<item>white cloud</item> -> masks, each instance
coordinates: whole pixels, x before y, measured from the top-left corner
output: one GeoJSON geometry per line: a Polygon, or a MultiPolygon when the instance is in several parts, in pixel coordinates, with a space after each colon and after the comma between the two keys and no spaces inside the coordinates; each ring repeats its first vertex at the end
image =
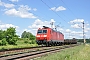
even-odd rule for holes
{"type": "MultiPolygon", "coordinates": [[[[29,11],[31,10],[36,11],[38,9],[34,8],[32,9],[27,5],[19,5],[19,8],[15,8],[15,5],[13,4],[5,3],[0,0],[0,6],[4,6],[6,8],[1,11],[5,11],[3,12],[7,15],[15,16],[23,18],[36,18],[38,17],[34,16],[34,14],[29,11]]],[[[19,1],[17,0],[9,0],[12,1],[19,1]]]]}
{"type": "Polygon", "coordinates": [[[81,25],[83,24],[75,24],[70,26],[73,28],[81,28],[82,26],[81,25]]]}
{"type": "Polygon", "coordinates": [[[84,29],[86,31],[84,32],[89,32],[90,31],[90,27],[88,27],[84,29]]]}
{"type": "Polygon", "coordinates": [[[3,5],[7,8],[12,8],[16,5],[12,4],[7,4],[9,3],[3,5]]]}
{"type": "Polygon", "coordinates": [[[37,9],[35,8],[33,8],[33,11],[37,11],[37,9]]]}
{"type": "Polygon", "coordinates": [[[2,30],[6,30],[8,28],[12,27],[16,29],[16,34],[20,36],[21,32],[22,31],[18,28],[20,27],[12,24],[4,23],[0,21],[0,29],[2,30]]]}
{"type": "Polygon", "coordinates": [[[0,6],[4,6],[6,8],[14,8],[15,5],[13,4],[5,3],[0,0],[0,6]]]}
{"type": "MultiPolygon", "coordinates": [[[[90,35],[87,33],[90,33],[90,27],[89,26],[90,24],[85,22],[84,19],[76,19],[69,22],[70,23],[72,28],[78,28],[79,29],[78,33],[77,31],[71,31],[72,34],[75,34],[75,37],[80,38],[84,37],[83,36],[83,20],[84,22],[84,28],[85,36],[86,36],[90,35]]],[[[87,36],[86,38],[88,38],[87,36]]]]}
{"type": "Polygon", "coordinates": [[[3,6],[3,2],[0,0],[0,6],[3,6]]]}
{"type": "Polygon", "coordinates": [[[77,32],[75,31],[70,32],[73,34],[82,34],[82,31],[77,32]]]}
{"type": "Polygon", "coordinates": [[[60,7],[53,7],[49,10],[52,10],[57,12],[58,11],[62,11],[67,9],[62,6],[58,6],[60,7]]]}
{"type": "Polygon", "coordinates": [[[63,34],[64,34],[65,37],[63,38],[67,38],[70,39],[74,38],[78,39],[79,38],[83,38],[83,32],[81,31],[75,31],[77,30],[74,31],[69,29],[65,29],[63,34]]]}
{"type": "Polygon", "coordinates": [[[29,27],[29,28],[36,29],[40,28],[44,26],[49,26],[50,24],[51,23],[47,21],[43,21],[39,19],[35,20],[35,22],[30,26],[29,27]]]}
{"type": "Polygon", "coordinates": [[[36,18],[36,16],[35,16],[31,13],[29,13],[30,8],[29,8],[26,6],[20,6],[17,11],[15,8],[5,11],[5,14],[13,16],[15,16],[23,18],[36,18]]]}
{"type": "Polygon", "coordinates": [[[8,1],[14,2],[18,2],[20,0],[10,0],[8,1]]]}
{"type": "Polygon", "coordinates": [[[31,32],[33,35],[36,35],[37,31],[38,28],[42,28],[43,26],[47,26],[50,27],[50,22],[53,21],[55,22],[54,19],[51,19],[50,21],[43,21],[39,19],[37,19],[32,23],[32,25],[29,26],[28,27],[27,29],[25,29],[22,31],[23,32],[23,31],[31,32]],[[29,29],[28,29],[29,28],[29,29]]]}
{"type": "Polygon", "coordinates": [[[39,19],[36,19],[34,23],[31,23],[33,24],[27,27],[30,28],[33,34],[36,35],[37,30],[38,28],[42,28],[44,26],[51,27],[50,24],[53,20],[54,23],[55,21],[56,20],[52,19],[49,21],[43,21],[39,19]]]}
{"type": "Polygon", "coordinates": [[[32,9],[27,5],[20,5],[20,7],[18,9],[19,11],[26,12],[32,9]]]}
{"type": "Polygon", "coordinates": [[[55,20],[53,19],[51,19],[51,22],[55,23],[55,20]]]}
{"type": "Polygon", "coordinates": [[[56,7],[51,7],[53,8],[49,9],[55,11],[56,9],[56,7]]]}
{"type": "Polygon", "coordinates": [[[2,23],[0,20],[0,29],[4,30],[10,27],[19,28],[19,27],[12,24],[8,24],[2,23]]]}
{"type": "MultiPolygon", "coordinates": [[[[84,19],[76,19],[69,22],[70,24],[71,22],[71,27],[73,28],[77,28],[82,29],[83,27],[83,23],[84,19]]],[[[84,22],[84,31],[86,32],[90,31],[90,27],[89,26],[88,28],[89,24],[84,22]]]]}
{"type": "Polygon", "coordinates": [[[69,22],[70,23],[72,24],[73,23],[81,23],[85,20],[83,19],[76,19],[69,22]]]}
{"type": "Polygon", "coordinates": [[[10,27],[18,28],[20,27],[10,24],[1,24],[0,27],[0,29],[6,29],[10,27]]]}
{"type": "Polygon", "coordinates": [[[64,31],[64,29],[62,28],[57,28],[58,31],[64,31]]]}
{"type": "Polygon", "coordinates": [[[70,29],[66,29],[66,32],[69,33],[72,31],[70,29]]]}
{"type": "Polygon", "coordinates": [[[85,19],[76,19],[69,22],[70,23],[72,28],[82,28],[83,26],[83,24],[82,24],[84,20],[85,19]]]}

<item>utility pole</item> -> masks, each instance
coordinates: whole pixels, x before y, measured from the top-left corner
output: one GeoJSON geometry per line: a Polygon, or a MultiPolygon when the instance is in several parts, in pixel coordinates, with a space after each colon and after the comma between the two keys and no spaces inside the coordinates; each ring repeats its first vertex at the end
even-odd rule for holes
{"type": "Polygon", "coordinates": [[[85,24],[83,20],[83,35],[84,45],[86,43],[85,36],[84,28],[84,24],[85,24]]]}

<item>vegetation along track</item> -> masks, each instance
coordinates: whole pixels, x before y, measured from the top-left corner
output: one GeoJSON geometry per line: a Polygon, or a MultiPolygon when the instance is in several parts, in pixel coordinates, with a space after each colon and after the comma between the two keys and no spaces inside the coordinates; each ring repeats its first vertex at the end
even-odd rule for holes
{"type": "Polygon", "coordinates": [[[61,50],[67,48],[75,46],[77,46],[77,44],[73,44],[75,45],[66,45],[62,46],[50,47],[44,47],[36,50],[34,49],[30,51],[25,52],[16,54],[6,56],[2,56],[1,55],[0,60],[15,60],[13,59],[20,60],[26,60],[34,58],[39,56],[46,55],[46,54],[56,52],[61,50]]]}

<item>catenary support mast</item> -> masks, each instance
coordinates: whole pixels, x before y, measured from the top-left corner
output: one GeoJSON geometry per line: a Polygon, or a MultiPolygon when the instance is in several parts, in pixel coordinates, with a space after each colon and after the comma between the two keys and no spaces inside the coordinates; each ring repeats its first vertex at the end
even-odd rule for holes
{"type": "Polygon", "coordinates": [[[83,35],[84,45],[86,41],[85,40],[85,35],[84,28],[84,24],[85,24],[83,20],[83,35]]]}

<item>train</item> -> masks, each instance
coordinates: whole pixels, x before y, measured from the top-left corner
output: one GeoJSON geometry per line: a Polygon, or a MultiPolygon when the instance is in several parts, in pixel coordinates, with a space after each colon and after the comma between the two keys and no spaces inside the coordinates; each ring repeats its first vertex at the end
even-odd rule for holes
{"type": "Polygon", "coordinates": [[[36,42],[39,46],[40,45],[53,46],[65,44],[76,44],[77,42],[75,38],[71,39],[72,40],[66,39],[64,39],[64,34],[58,31],[48,27],[44,26],[42,27],[44,28],[38,28],[36,36],[36,42]]]}

